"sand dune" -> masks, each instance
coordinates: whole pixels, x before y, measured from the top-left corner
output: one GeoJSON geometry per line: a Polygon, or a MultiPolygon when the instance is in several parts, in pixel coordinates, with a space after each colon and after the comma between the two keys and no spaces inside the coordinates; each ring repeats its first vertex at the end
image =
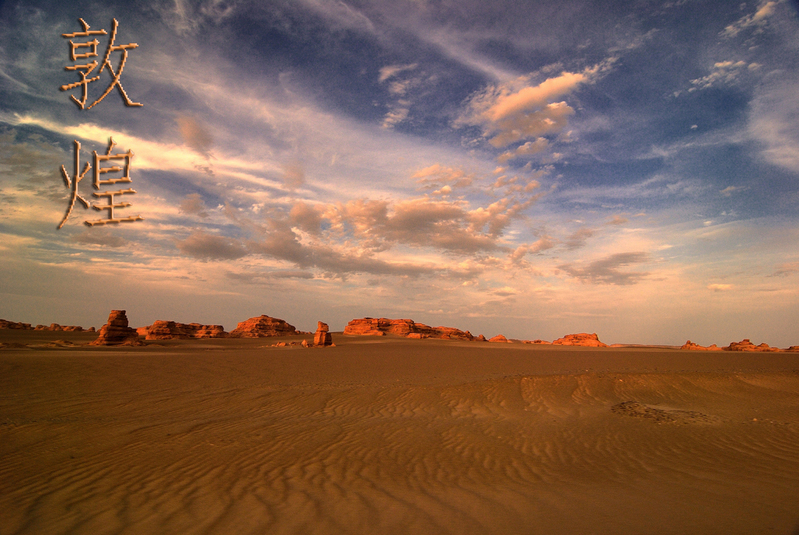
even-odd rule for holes
{"type": "Polygon", "coordinates": [[[799,523],[799,362],[794,355],[689,354],[680,351],[562,348],[387,338],[363,340],[334,335],[337,348],[265,348],[265,339],[173,342],[142,348],[113,349],[60,346],[30,350],[8,349],[0,352],[0,533],[238,533],[514,533],[534,534],[617,533],[793,533],[799,523]]]}

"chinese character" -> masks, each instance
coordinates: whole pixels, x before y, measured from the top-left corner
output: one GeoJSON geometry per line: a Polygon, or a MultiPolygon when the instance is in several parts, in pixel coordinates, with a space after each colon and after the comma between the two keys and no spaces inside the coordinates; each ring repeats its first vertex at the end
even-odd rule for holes
{"type": "MultiPolygon", "coordinates": [[[[70,178],[63,164],[61,167],[62,175],[66,184],[72,191],[70,204],[64,218],[58,228],[60,229],[70,216],[76,200],[80,200],[86,209],[90,205],[78,192],[78,185],[88,171],[93,168],[93,187],[99,190],[101,186],[132,182],[130,175],[130,169],[131,161],[134,155],[130,150],[124,153],[111,154],[115,144],[110,137],[105,156],[93,151],[93,166],[87,162],[82,172],[80,172],[79,152],[82,145],[75,139],[75,176],[70,178]],[[111,160],[124,160],[124,166],[101,167],[101,163],[111,160]],[[123,176],[119,178],[101,179],[102,174],[123,171],[123,176]]],[[[108,203],[99,205],[91,204],[92,209],[99,211],[108,210],[107,218],[83,221],[88,226],[102,225],[112,223],[141,221],[145,219],[139,215],[119,218],[115,217],[114,208],[125,208],[132,205],[127,202],[115,202],[115,195],[135,194],[137,192],[131,188],[108,192],[93,192],[94,197],[107,197],[108,203]]]]}
{"type": "MultiPolygon", "coordinates": [[[[80,86],[83,94],[80,99],[71,94],[71,98],[81,110],[90,109],[105,98],[115,86],[119,91],[126,105],[131,106],[142,106],[141,103],[131,102],[120,82],[120,78],[128,55],[128,50],[139,47],[135,42],[124,45],[114,45],[118,26],[117,20],[113,19],[111,36],[102,62],[96,76],[89,78],[98,65],[97,59],[87,63],[68,66],[64,70],[78,71],[81,80],[71,84],[61,86],[60,90],[65,91],[80,86]],[[100,79],[100,74],[107,67],[112,79],[111,83],[102,95],[86,108],[88,84],[100,79]],[[121,51],[122,55],[116,71],[112,66],[110,60],[111,52],[121,51]]],[[[107,35],[106,30],[89,30],[89,25],[82,19],[78,19],[83,27],[83,31],[66,34],[62,34],[62,37],[70,39],[70,60],[74,62],[80,60],[98,57],[97,48],[99,42],[96,37],[92,41],[82,42],[73,42],[71,38],[78,37],[87,37],[99,35],[107,35]],[[78,52],[84,49],[89,49],[85,52],[78,52]]]]}
{"type": "Polygon", "coordinates": [[[80,171],[79,152],[82,145],[75,139],[75,175],[71,180],[63,164],[61,168],[62,175],[67,187],[71,189],[71,196],[70,203],[64,218],[57,228],[60,229],[68,219],[73,209],[76,199],[81,201],[86,209],[90,205],[78,192],[78,185],[80,181],[84,176],[91,166],[88,161],[82,173],[80,171]]]}

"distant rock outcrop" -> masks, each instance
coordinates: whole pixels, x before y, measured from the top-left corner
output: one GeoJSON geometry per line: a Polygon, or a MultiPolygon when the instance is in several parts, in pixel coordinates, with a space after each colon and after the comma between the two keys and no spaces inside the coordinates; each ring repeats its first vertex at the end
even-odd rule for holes
{"type": "Polygon", "coordinates": [[[33,328],[31,324],[27,323],[16,322],[0,319],[0,329],[28,330],[47,331],[83,332],[94,332],[93,328],[86,330],[80,326],[63,326],[54,322],[48,326],[41,324],[37,325],[33,328]]]}
{"type": "Polygon", "coordinates": [[[138,339],[138,334],[136,330],[128,327],[128,321],[125,310],[112,310],[109,316],[108,323],[101,328],[97,339],[89,345],[144,345],[138,339]]]}
{"type": "Polygon", "coordinates": [[[326,323],[319,321],[318,326],[316,332],[314,336],[314,341],[313,345],[316,347],[323,347],[330,346],[333,344],[331,336],[329,332],[329,327],[326,323]]]}
{"type": "Polygon", "coordinates": [[[689,340],[679,349],[686,350],[696,350],[715,351],[722,349],[715,345],[717,344],[713,344],[707,347],[696,344],[689,340]]]}
{"type": "Polygon", "coordinates": [[[755,346],[749,339],[745,339],[740,342],[733,342],[728,346],[724,347],[723,350],[728,351],[742,351],[765,352],[777,352],[782,351],[778,348],[772,347],[765,343],[755,346]]]}
{"type": "Polygon", "coordinates": [[[351,320],[345,328],[344,335],[361,335],[382,336],[389,334],[407,337],[422,338],[431,338],[465,340],[473,340],[474,338],[469,331],[462,331],[458,329],[449,327],[431,327],[425,324],[417,323],[410,319],[366,318],[351,320]]]}
{"type": "Polygon", "coordinates": [[[229,335],[230,338],[257,338],[279,336],[298,334],[296,328],[283,320],[265,315],[261,315],[239,323],[237,327],[229,335]]]}
{"type": "Polygon", "coordinates": [[[488,342],[511,343],[510,342],[504,335],[500,334],[497,335],[489,339],[488,342]]]}
{"type": "Polygon", "coordinates": [[[158,320],[149,326],[136,329],[138,334],[146,337],[147,340],[191,339],[204,338],[226,338],[228,334],[221,325],[202,325],[197,323],[185,324],[172,321],[158,320]]]}
{"type": "Polygon", "coordinates": [[[536,339],[534,340],[525,340],[522,342],[526,344],[543,345],[551,345],[551,342],[545,341],[541,339],[536,339]]]}
{"type": "Polygon", "coordinates": [[[32,330],[31,324],[27,323],[15,322],[7,320],[0,319],[0,329],[28,330],[32,330]]]}
{"type": "Polygon", "coordinates": [[[589,347],[606,347],[608,346],[600,341],[596,333],[588,334],[590,333],[579,333],[577,334],[570,334],[563,337],[552,342],[552,345],[578,346],[589,347]]]}
{"type": "Polygon", "coordinates": [[[44,331],[54,331],[77,332],[82,332],[85,330],[80,326],[62,326],[56,323],[51,323],[50,326],[41,325],[37,325],[33,330],[44,331]]]}

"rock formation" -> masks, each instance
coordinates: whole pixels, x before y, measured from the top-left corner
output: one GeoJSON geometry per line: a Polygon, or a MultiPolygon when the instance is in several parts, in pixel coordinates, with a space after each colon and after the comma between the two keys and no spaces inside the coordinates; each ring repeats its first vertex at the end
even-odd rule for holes
{"type": "Polygon", "coordinates": [[[488,342],[489,342],[510,343],[508,339],[503,335],[499,334],[489,339],[488,342]]]}
{"type": "Polygon", "coordinates": [[[144,345],[138,339],[138,334],[136,330],[128,327],[128,321],[125,310],[112,310],[109,316],[108,323],[101,328],[97,339],[89,345],[144,345]]]}
{"type": "Polygon", "coordinates": [[[270,317],[266,315],[261,315],[239,323],[237,327],[229,335],[230,338],[257,338],[298,334],[295,327],[280,319],[270,317]]]}
{"type": "Polygon", "coordinates": [[[323,347],[332,345],[332,338],[329,332],[329,326],[325,323],[319,321],[318,326],[316,332],[314,336],[314,347],[323,347]]]}
{"type": "Polygon", "coordinates": [[[552,342],[553,345],[577,346],[590,347],[606,347],[608,346],[600,341],[596,333],[588,334],[590,333],[579,333],[577,334],[570,334],[563,337],[552,342]]]}
{"type": "Polygon", "coordinates": [[[407,337],[411,335],[415,338],[432,338],[466,340],[474,340],[470,332],[448,327],[431,327],[425,324],[417,323],[410,319],[367,318],[350,320],[343,333],[349,335],[361,335],[382,336],[389,334],[407,337]]]}
{"type": "Polygon", "coordinates": [[[724,347],[723,350],[728,351],[743,351],[766,352],[777,352],[782,351],[778,348],[772,347],[765,343],[762,343],[756,347],[749,339],[745,339],[740,342],[733,342],[728,346],[724,347]]]}
{"type": "Polygon", "coordinates": [[[689,340],[679,349],[686,350],[709,350],[711,351],[720,350],[722,349],[715,345],[717,344],[713,344],[707,347],[696,344],[689,340]]]}
{"type": "Polygon", "coordinates": [[[191,339],[202,338],[223,338],[228,336],[228,334],[221,325],[202,325],[197,323],[185,324],[172,321],[159,320],[147,327],[138,328],[137,332],[141,335],[145,336],[147,340],[191,339]]]}
{"type": "Polygon", "coordinates": [[[534,340],[525,340],[522,342],[526,344],[543,345],[551,345],[551,342],[545,341],[541,339],[536,339],[534,340]]]}
{"type": "Polygon", "coordinates": [[[15,322],[6,320],[0,319],[0,329],[30,330],[47,331],[83,332],[85,330],[80,326],[62,326],[59,324],[53,323],[49,326],[40,324],[33,327],[28,323],[15,322]]]}

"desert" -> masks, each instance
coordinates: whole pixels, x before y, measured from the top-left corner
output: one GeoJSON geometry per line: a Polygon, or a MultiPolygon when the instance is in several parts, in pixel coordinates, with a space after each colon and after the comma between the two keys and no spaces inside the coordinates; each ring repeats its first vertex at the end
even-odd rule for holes
{"type": "MultiPolygon", "coordinates": [[[[165,533],[174,534],[263,533],[575,534],[798,533],[799,513],[799,353],[783,351],[688,351],[677,348],[599,346],[596,335],[563,337],[572,341],[589,340],[595,347],[553,344],[495,343],[383,333],[378,336],[332,332],[320,321],[316,332],[265,337],[223,337],[138,340],[142,345],[94,345],[98,332],[0,329],[0,524],[2,533],[165,533]]],[[[114,313],[115,330],[128,341],[131,329],[114,313]]],[[[284,325],[264,320],[249,323],[256,331],[266,324],[284,325]]]]}

